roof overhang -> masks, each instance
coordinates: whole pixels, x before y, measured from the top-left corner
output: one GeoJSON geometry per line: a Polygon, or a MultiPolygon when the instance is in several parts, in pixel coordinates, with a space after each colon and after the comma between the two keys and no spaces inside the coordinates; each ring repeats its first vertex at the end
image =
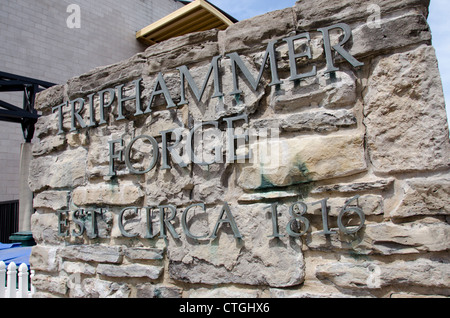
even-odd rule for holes
{"type": "Polygon", "coordinates": [[[152,45],[171,38],[194,32],[204,31],[212,29],[218,29],[223,30],[234,23],[234,21],[222,11],[205,0],[195,0],[158,21],[144,28],[136,33],[136,38],[140,41],[148,45],[152,45]]]}

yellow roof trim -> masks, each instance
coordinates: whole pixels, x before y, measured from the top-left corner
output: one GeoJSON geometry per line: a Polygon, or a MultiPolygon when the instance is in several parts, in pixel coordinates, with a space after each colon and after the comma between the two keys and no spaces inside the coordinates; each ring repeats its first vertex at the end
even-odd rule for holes
{"type": "Polygon", "coordinates": [[[179,36],[193,32],[209,30],[215,28],[223,30],[234,23],[228,18],[213,6],[204,0],[196,0],[165,17],[142,29],[136,33],[136,38],[148,45],[152,45],[173,37],[179,36]]]}

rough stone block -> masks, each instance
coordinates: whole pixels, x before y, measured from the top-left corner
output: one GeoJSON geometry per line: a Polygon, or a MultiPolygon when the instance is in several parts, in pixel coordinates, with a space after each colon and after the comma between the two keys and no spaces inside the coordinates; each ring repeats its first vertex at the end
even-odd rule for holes
{"type": "Polygon", "coordinates": [[[59,270],[59,263],[57,258],[59,247],[49,247],[38,245],[33,246],[29,261],[30,265],[33,270],[49,272],[55,272],[59,270]]]}
{"type": "Polygon", "coordinates": [[[33,201],[33,208],[41,208],[50,209],[54,211],[66,209],[69,203],[68,201],[70,192],[66,191],[46,191],[36,195],[33,201]]]}
{"type": "Polygon", "coordinates": [[[109,263],[121,263],[122,259],[122,248],[117,246],[109,246],[94,244],[95,245],[66,246],[61,252],[61,256],[66,259],[82,261],[88,262],[109,263]]]}
{"type": "Polygon", "coordinates": [[[100,205],[110,205],[121,206],[132,205],[143,199],[144,193],[141,188],[141,187],[130,182],[124,182],[118,185],[116,184],[109,184],[105,183],[97,185],[89,185],[85,187],[78,187],[74,190],[72,195],[73,201],[77,206],[100,205]]]}
{"type": "Polygon", "coordinates": [[[157,266],[136,264],[126,265],[99,264],[96,270],[97,274],[106,276],[111,277],[134,278],[146,277],[154,280],[159,278],[163,271],[163,267],[157,266]]]}
{"type": "Polygon", "coordinates": [[[124,254],[128,259],[135,260],[162,260],[164,256],[164,250],[162,249],[151,248],[141,247],[129,247],[124,249],[124,254]]]}
{"type": "Polygon", "coordinates": [[[311,131],[320,133],[327,132],[337,131],[342,128],[347,128],[357,126],[357,121],[354,112],[346,110],[339,110],[335,112],[329,111],[320,111],[294,114],[282,119],[280,125],[281,129],[285,131],[293,131],[306,132],[311,131]]]}
{"type": "Polygon", "coordinates": [[[450,231],[450,227],[447,223],[439,222],[426,223],[416,222],[401,224],[396,224],[389,222],[375,224],[366,224],[363,231],[356,236],[348,236],[337,234],[331,234],[327,240],[321,232],[313,232],[307,240],[307,246],[312,249],[325,250],[353,250],[356,254],[367,255],[373,254],[378,255],[415,254],[427,252],[436,252],[445,251],[450,248],[449,239],[450,231]]]}
{"type": "Polygon", "coordinates": [[[227,28],[226,30],[219,33],[220,48],[222,53],[231,52],[238,52],[243,50],[250,51],[264,47],[271,40],[278,39],[286,35],[295,30],[294,19],[294,13],[292,7],[280,10],[274,11],[254,18],[241,21],[227,28]]]}
{"type": "Polygon", "coordinates": [[[275,111],[280,113],[293,112],[298,111],[313,106],[333,107],[333,108],[350,106],[355,104],[356,100],[356,79],[353,73],[349,71],[339,71],[335,72],[335,78],[332,79],[325,75],[322,71],[318,71],[317,76],[306,78],[298,84],[292,82],[286,81],[279,90],[272,86],[270,97],[270,105],[275,111]]]}
{"type": "Polygon", "coordinates": [[[422,215],[444,215],[446,216],[450,214],[450,181],[446,179],[417,179],[413,180],[408,180],[403,187],[404,194],[400,204],[395,210],[390,213],[390,216],[394,218],[401,218],[422,215]]]}
{"type": "Polygon", "coordinates": [[[65,90],[65,85],[57,85],[36,94],[35,104],[34,106],[36,110],[41,111],[47,114],[51,112],[51,108],[59,105],[63,103],[63,98],[65,90]]]}
{"type": "Polygon", "coordinates": [[[367,92],[364,97],[364,122],[367,128],[367,143],[371,161],[376,171],[385,173],[427,170],[450,166],[450,145],[443,93],[434,48],[423,45],[412,51],[380,57],[373,61],[373,69],[367,85],[367,92]]]}
{"type": "Polygon", "coordinates": [[[362,0],[346,0],[337,2],[324,0],[310,1],[301,0],[296,2],[294,8],[297,18],[297,28],[300,29],[306,28],[321,27],[334,24],[338,22],[343,22],[348,23],[354,21],[367,20],[373,12],[369,10],[369,5],[377,5],[380,9],[381,16],[403,9],[415,8],[426,17],[430,0],[409,0],[405,1],[387,0],[374,0],[370,2],[362,0]]]}
{"type": "Polygon", "coordinates": [[[364,150],[362,137],[357,135],[350,135],[346,136],[306,137],[300,137],[274,142],[263,143],[254,145],[254,156],[258,153],[258,147],[261,155],[255,159],[253,164],[243,166],[238,182],[239,186],[245,189],[258,189],[282,187],[302,183],[327,179],[336,177],[349,176],[366,170],[367,166],[364,157],[364,150]]]}
{"type": "Polygon", "coordinates": [[[58,228],[57,230],[58,218],[56,213],[44,213],[43,215],[39,209],[37,213],[32,214],[31,221],[31,229],[35,240],[37,244],[61,244],[62,238],[58,236],[58,228]]]}
{"type": "Polygon", "coordinates": [[[29,181],[30,189],[34,192],[39,192],[48,187],[53,189],[64,188],[72,188],[84,184],[86,180],[86,163],[87,151],[83,148],[79,148],[72,150],[68,150],[58,156],[50,156],[40,157],[32,159],[30,166],[29,181]],[[59,173],[64,170],[64,173],[59,173]]]}
{"type": "Polygon", "coordinates": [[[137,297],[140,298],[182,298],[182,289],[174,286],[167,287],[165,286],[160,286],[148,283],[137,286],[137,297]]]}
{"type": "Polygon", "coordinates": [[[64,295],[67,293],[67,289],[68,277],[60,276],[56,277],[40,274],[36,274],[32,279],[32,283],[34,287],[38,290],[50,292],[51,294],[64,295]]]}
{"type": "MultiPolygon", "coordinates": [[[[192,244],[188,241],[180,243],[169,242],[168,250],[169,264],[169,274],[173,279],[191,283],[200,283],[212,285],[233,283],[251,285],[260,285],[278,287],[285,287],[294,286],[302,283],[304,279],[304,260],[300,246],[296,243],[290,243],[288,238],[275,239],[268,237],[272,232],[271,218],[267,218],[267,213],[271,211],[269,204],[254,204],[245,206],[233,205],[230,208],[243,239],[239,241],[233,237],[233,233],[229,227],[221,229],[217,238],[210,242],[207,248],[202,244],[192,244]]],[[[201,222],[208,224],[210,234],[219,214],[218,206],[214,211],[206,214],[207,222],[201,222]]],[[[198,230],[191,226],[191,231],[200,235],[198,230]]],[[[194,221],[198,224],[201,220],[197,217],[194,221]]]]}
{"type": "Polygon", "coordinates": [[[400,286],[419,286],[439,288],[444,288],[448,286],[448,278],[450,274],[450,266],[448,263],[426,259],[420,259],[412,261],[396,261],[392,263],[385,264],[376,262],[365,262],[361,264],[347,263],[340,262],[323,265],[319,265],[316,271],[316,275],[319,279],[330,281],[339,287],[354,288],[362,288],[375,289],[391,285],[400,286]]]}

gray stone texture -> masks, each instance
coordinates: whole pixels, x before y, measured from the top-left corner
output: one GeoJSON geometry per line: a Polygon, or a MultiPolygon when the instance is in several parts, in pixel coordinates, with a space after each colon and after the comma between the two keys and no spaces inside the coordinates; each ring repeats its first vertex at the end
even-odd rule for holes
{"type": "MultiPolygon", "coordinates": [[[[429,1],[407,0],[370,1],[381,9],[379,24],[373,25],[367,1],[317,1],[303,0],[288,8],[240,22],[223,31],[211,30],[164,41],[126,60],[104,67],[99,67],[40,94],[36,105],[43,115],[36,126],[41,143],[34,147],[29,183],[35,194],[32,227],[37,244],[31,259],[36,271],[37,296],[86,297],[397,297],[404,295],[449,296],[449,179],[450,147],[442,89],[430,32],[426,20],[429,1]],[[259,130],[269,127],[279,130],[279,138],[268,143],[258,140],[248,147],[256,154],[252,161],[181,167],[170,160],[171,169],[162,170],[161,157],[151,171],[140,175],[130,174],[123,159],[114,159],[117,176],[110,176],[110,150],[108,141],[123,139],[126,146],[134,136],[147,135],[156,139],[161,153],[161,131],[180,127],[191,129],[198,122],[218,120],[222,131],[226,124],[222,119],[242,114],[248,115],[249,124],[236,123],[237,127],[259,130]],[[146,109],[158,75],[161,71],[175,105],[181,101],[179,66],[186,65],[199,87],[204,81],[212,59],[219,54],[223,56],[219,66],[222,77],[223,98],[214,98],[212,78],[201,101],[197,101],[190,87],[186,89],[187,105],[167,109],[165,97],[157,96],[150,114],[136,115],[135,100],[123,103],[124,120],[118,120],[117,100],[105,112],[107,124],[71,132],[70,106],[64,110],[63,135],[58,135],[58,121],[51,109],[63,102],[122,85],[127,97],[137,92],[132,82],[141,78],[141,109],[146,109]],[[229,94],[233,89],[230,58],[225,55],[236,51],[252,75],[257,77],[268,43],[280,39],[276,46],[278,71],[283,84],[270,86],[271,76],[268,66],[256,91],[239,71],[240,95],[229,94]],[[108,208],[108,212],[98,219],[99,237],[93,239],[90,231],[79,237],[58,235],[58,209],[108,208]],[[365,66],[355,67],[333,50],[333,61],[338,71],[328,75],[322,34],[317,29],[345,22],[352,28],[352,38],[343,47],[365,66]],[[312,58],[296,58],[298,74],[308,72],[316,65],[317,75],[297,81],[289,80],[289,49],[283,38],[310,31],[311,41],[294,42],[297,53],[310,46],[312,58]],[[227,222],[218,223],[218,233],[213,232],[225,202],[230,205],[241,239],[227,222]],[[357,233],[344,234],[339,228],[338,220],[344,219],[348,228],[359,225],[358,208],[364,212],[365,224],[357,233]],[[182,214],[190,204],[204,202],[206,211],[198,207],[189,211],[185,220],[190,233],[201,238],[190,238],[182,228],[182,214]],[[276,202],[280,237],[273,237],[272,206],[276,202]],[[291,222],[290,206],[299,201],[305,202],[306,210],[294,212],[298,222],[291,222]],[[309,228],[301,238],[289,237],[287,230],[300,232],[306,224],[301,217],[308,218],[309,228]],[[330,234],[325,235],[322,205],[327,198],[327,224],[330,234]],[[176,215],[166,209],[163,216],[157,205],[176,205],[176,215]],[[123,229],[119,229],[119,216],[122,210],[123,229]],[[123,237],[123,231],[134,237],[123,237]]],[[[139,140],[131,154],[134,169],[144,170],[150,163],[152,146],[139,140]]],[[[329,32],[333,46],[343,38],[340,29],[329,32]]],[[[69,217],[68,231],[80,231],[73,218],[69,217]]],[[[99,97],[94,97],[95,117],[99,121],[99,97]]],[[[89,123],[89,111],[86,103],[82,116],[89,123]]],[[[248,149],[238,148],[237,154],[247,153],[248,149]]],[[[217,139],[226,139],[223,132],[217,139]]]]}

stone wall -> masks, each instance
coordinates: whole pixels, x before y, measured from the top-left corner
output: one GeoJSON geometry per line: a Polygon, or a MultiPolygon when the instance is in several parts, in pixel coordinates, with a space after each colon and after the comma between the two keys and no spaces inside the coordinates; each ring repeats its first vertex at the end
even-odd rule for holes
{"type": "MultiPolygon", "coordinates": [[[[34,146],[29,183],[35,194],[32,227],[37,244],[30,257],[38,296],[77,297],[364,297],[449,296],[450,271],[449,242],[450,145],[442,88],[427,18],[429,0],[382,1],[301,1],[289,8],[242,21],[224,31],[213,30],[168,40],[117,64],[96,69],[39,94],[36,107],[43,113],[36,128],[41,142],[34,146]],[[270,128],[279,135],[265,144],[258,141],[237,148],[234,160],[208,164],[187,163],[186,152],[173,153],[178,135],[163,132],[180,127],[190,130],[199,122],[208,122],[223,131],[231,121],[237,135],[270,128]],[[198,87],[197,93],[187,82],[182,90],[179,67],[186,65],[198,87]],[[215,71],[221,74],[220,95],[217,99],[215,71]],[[263,63],[267,62],[259,86],[255,79],[263,63]],[[199,101],[197,96],[209,72],[211,76],[199,101]],[[253,149],[252,160],[237,159],[253,149]],[[274,75],[273,60],[276,54],[278,81],[274,75]],[[120,92],[131,100],[118,103],[120,92]],[[328,47],[324,28],[330,27],[328,47]],[[350,27],[352,36],[347,38],[345,24],[350,27]],[[221,55],[216,70],[214,57],[221,55]],[[149,140],[158,142],[158,157],[154,145],[149,140]],[[240,60],[249,71],[241,71],[240,60]],[[233,78],[233,64],[239,75],[233,78]]],[[[236,136],[229,135],[224,148],[214,148],[214,155],[226,158],[236,136]]],[[[179,145],[188,144],[185,135],[179,145]]]]}

